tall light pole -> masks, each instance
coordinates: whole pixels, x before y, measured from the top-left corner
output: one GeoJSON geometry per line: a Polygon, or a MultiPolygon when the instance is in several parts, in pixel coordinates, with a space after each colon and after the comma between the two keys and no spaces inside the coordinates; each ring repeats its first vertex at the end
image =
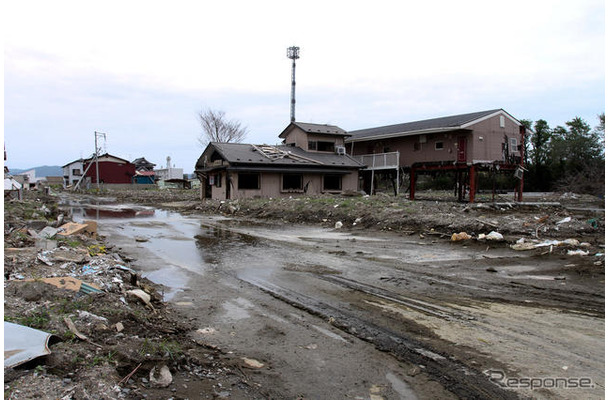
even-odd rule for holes
{"type": "Polygon", "coordinates": [[[292,76],[291,99],[291,122],[295,122],[295,102],[296,104],[295,95],[295,89],[296,83],[295,79],[296,61],[299,57],[299,47],[294,46],[287,48],[287,57],[292,60],[292,76]]]}

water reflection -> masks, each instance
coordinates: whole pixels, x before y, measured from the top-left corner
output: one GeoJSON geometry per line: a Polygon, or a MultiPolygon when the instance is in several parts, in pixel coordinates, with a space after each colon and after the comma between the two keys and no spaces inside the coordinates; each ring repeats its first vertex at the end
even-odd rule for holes
{"type": "Polygon", "coordinates": [[[200,251],[205,263],[212,264],[218,264],[227,251],[232,248],[246,246],[255,246],[259,243],[259,239],[251,235],[231,231],[221,227],[202,224],[200,233],[194,236],[196,248],[200,251]]]}

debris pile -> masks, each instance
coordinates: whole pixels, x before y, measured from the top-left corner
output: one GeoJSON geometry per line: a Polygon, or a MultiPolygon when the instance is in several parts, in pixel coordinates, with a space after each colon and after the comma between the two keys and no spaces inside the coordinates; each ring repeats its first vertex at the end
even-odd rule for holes
{"type": "MultiPolygon", "coordinates": [[[[188,334],[196,329],[164,304],[158,287],[134,271],[120,253],[104,244],[103,238],[97,236],[95,223],[74,223],[61,214],[53,197],[5,202],[5,226],[4,281],[5,303],[5,397],[10,399],[43,398],[79,399],[90,398],[214,398],[221,392],[226,395],[239,391],[242,398],[259,398],[258,387],[251,387],[249,382],[232,367],[230,358],[219,350],[208,348],[193,341],[188,334]],[[20,344],[22,338],[28,338],[28,347],[20,344]]],[[[242,362],[235,355],[235,364],[242,362]]]]}

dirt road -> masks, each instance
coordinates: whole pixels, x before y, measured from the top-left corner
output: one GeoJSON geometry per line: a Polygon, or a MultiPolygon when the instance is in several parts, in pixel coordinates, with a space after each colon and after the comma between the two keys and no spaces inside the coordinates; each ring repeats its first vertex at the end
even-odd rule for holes
{"type": "MultiPolygon", "coordinates": [[[[151,280],[167,285],[166,297],[178,312],[193,320],[196,327],[190,334],[193,340],[244,360],[251,366],[242,370],[244,379],[270,398],[364,398],[379,399],[422,398],[602,398],[604,394],[604,268],[593,250],[586,256],[568,256],[556,246],[554,251],[514,251],[506,242],[450,242],[449,238],[416,233],[352,232],[320,226],[254,222],[229,218],[194,215],[185,217],[173,212],[157,211],[127,219],[111,218],[100,220],[99,229],[109,242],[134,259],[133,265],[151,280]]],[[[176,397],[196,398],[196,387],[190,381],[176,385],[176,397]]]]}

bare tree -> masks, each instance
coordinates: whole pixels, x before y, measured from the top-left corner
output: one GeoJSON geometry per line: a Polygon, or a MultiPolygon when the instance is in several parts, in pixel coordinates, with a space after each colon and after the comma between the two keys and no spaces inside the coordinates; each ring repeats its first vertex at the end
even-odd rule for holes
{"type": "Polygon", "coordinates": [[[200,124],[202,128],[202,132],[198,140],[203,147],[207,146],[211,142],[233,142],[238,143],[244,140],[247,133],[247,128],[242,126],[241,122],[234,120],[227,120],[224,111],[208,109],[201,111],[198,115],[200,124]]]}

